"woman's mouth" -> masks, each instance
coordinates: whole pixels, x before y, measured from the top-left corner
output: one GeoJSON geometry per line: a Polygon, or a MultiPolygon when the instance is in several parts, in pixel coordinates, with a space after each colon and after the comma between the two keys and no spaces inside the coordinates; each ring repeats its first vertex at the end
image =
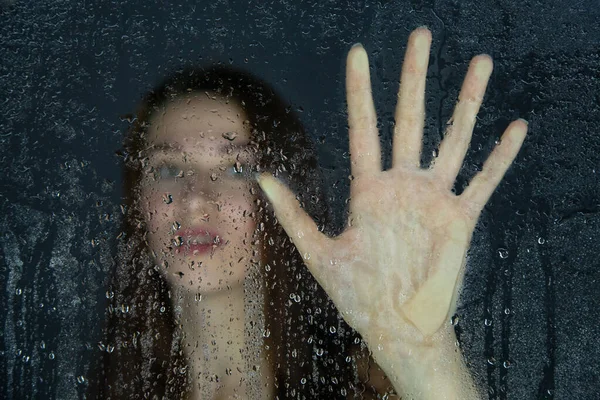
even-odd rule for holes
{"type": "Polygon", "coordinates": [[[217,233],[208,229],[202,228],[196,228],[194,229],[186,229],[182,234],[175,237],[174,241],[174,250],[176,254],[181,254],[194,256],[206,254],[215,250],[215,249],[223,244],[220,235],[217,233]]]}

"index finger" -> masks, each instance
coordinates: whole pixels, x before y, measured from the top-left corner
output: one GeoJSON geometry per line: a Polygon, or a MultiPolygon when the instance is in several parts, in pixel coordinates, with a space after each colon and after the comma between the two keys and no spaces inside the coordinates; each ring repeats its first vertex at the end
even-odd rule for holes
{"type": "Polygon", "coordinates": [[[373,104],[368,57],[366,52],[361,44],[355,44],[350,51],[347,58],[346,83],[348,108],[349,142],[351,161],[351,171],[354,176],[382,171],[376,112],[373,104]]]}

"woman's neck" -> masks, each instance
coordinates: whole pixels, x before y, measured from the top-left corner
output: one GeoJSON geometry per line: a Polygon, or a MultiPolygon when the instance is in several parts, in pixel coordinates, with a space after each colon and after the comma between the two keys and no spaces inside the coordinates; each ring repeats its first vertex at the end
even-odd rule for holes
{"type": "MultiPolygon", "coordinates": [[[[200,398],[205,399],[268,398],[263,395],[249,396],[247,384],[250,371],[248,371],[248,358],[256,355],[248,354],[245,334],[245,301],[243,284],[229,290],[205,294],[201,296],[190,292],[183,294],[180,322],[183,333],[182,342],[190,370],[189,375],[193,383],[192,390],[192,399],[200,398]]],[[[271,371],[262,371],[268,366],[264,359],[256,361],[262,364],[260,376],[269,376],[271,371]]],[[[263,338],[251,338],[255,340],[263,338]]]]}

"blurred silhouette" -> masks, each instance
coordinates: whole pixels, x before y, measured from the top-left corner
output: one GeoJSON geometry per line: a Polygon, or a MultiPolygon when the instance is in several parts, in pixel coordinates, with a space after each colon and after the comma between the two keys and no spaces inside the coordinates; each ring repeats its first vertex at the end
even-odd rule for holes
{"type": "Polygon", "coordinates": [[[124,141],[124,217],[115,272],[111,279],[105,338],[100,345],[104,355],[98,378],[90,387],[90,396],[121,399],[131,396],[177,398],[345,398],[351,368],[342,356],[345,341],[352,336],[347,328],[333,336],[329,329],[343,325],[327,298],[304,266],[301,258],[274,217],[254,179],[255,172],[268,172],[287,182],[321,226],[326,224],[327,209],[320,191],[322,185],[312,147],[295,112],[268,85],[251,75],[230,67],[216,66],[205,68],[186,68],[175,73],[144,98],[124,141]]]}

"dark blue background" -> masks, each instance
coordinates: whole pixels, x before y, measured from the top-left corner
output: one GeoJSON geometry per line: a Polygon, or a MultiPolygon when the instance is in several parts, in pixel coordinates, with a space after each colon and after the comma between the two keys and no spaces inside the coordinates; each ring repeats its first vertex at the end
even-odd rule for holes
{"type": "Polygon", "coordinates": [[[188,63],[223,62],[246,68],[270,82],[295,106],[317,146],[338,228],[343,225],[349,173],[344,88],[345,56],[351,44],[360,40],[369,52],[375,96],[388,166],[392,124],[401,63],[409,31],[426,24],[434,34],[427,89],[425,165],[442,136],[445,122],[449,119],[471,56],[486,52],[494,58],[495,66],[467,159],[456,188],[459,192],[478,169],[509,122],[520,117],[529,120],[529,135],[517,160],[484,211],[473,240],[457,329],[468,361],[492,399],[597,399],[600,388],[600,309],[600,242],[600,5],[598,1],[457,1],[263,1],[206,0],[197,2],[99,1],[38,1],[0,0],[0,276],[2,320],[0,324],[0,392],[8,399],[39,398],[76,399],[84,394],[90,358],[97,356],[98,325],[103,311],[104,282],[114,260],[111,253],[119,227],[120,177],[118,150],[127,122],[119,116],[132,112],[142,95],[173,69],[188,63]]]}

